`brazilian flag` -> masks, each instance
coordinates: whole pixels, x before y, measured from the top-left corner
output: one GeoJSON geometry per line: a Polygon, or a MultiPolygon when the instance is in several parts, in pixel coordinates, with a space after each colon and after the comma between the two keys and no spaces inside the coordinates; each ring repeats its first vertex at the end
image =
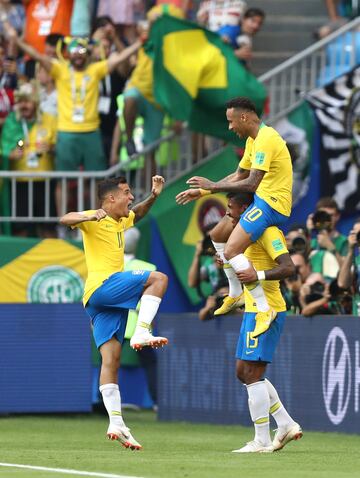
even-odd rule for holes
{"type": "Polygon", "coordinates": [[[152,26],[146,48],[147,53],[153,60],[153,70],[154,80],[153,84],[155,100],[169,115],[178,120],[187,121],[191,130],[203,133],[223,139],[228,142],[241,144],[235,134],[229,131],[225,113],[227,101],[237,96],[248,96],[255,104],[260,115],[262,111],[266,97],[265,88],[239,61],[234,54],[232,48],[221,40],[220,36],[201,27],[194,23],[163,14],[152,26]]]}

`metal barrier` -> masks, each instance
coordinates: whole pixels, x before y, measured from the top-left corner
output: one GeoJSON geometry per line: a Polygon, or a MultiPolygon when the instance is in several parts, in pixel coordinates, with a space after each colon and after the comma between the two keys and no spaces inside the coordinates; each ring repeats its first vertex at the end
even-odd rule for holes
{"type": "Polygon", "coordinates": [[[356,47],[358,38],[360,43],[360,16],[325,38],[292,57],[258,78],[267,88],[270,104],[268,121],[276,121],[297,107],[301,102],[306,93],[356,66],[359,62],[357,56],[357,50],[360,51],[360,46],[356,47]]]}
{"type": "Polygon", "coordinates": [[[207,139],[202,135],[196,135],[185,129],[179,136],[172,132],[145,148],[142,152],[132,156],[129,161],[120,163],[111,167],[105,171],[38,172],[0,171],[0,182],[2,179],[2,208],[7,209],[0,217],[0,222],[39,222],[43,223],[56,222],[59,217],[68,211],[69,199],[73,210],[81,211],[87,209],[94,209],[98,207],[97,203],[96,188],[97,182],[103,179],[120,175],[125,176],[137,201],[141,200],[149,193],[151,186],[151,177],[155,172],[165,177],[167,182],[171,182],[192,169],[194,165],[210,158],[214,151],[218,152],[221,148],[222,141],[214,139],[207,139]],[[24,184],[24,178],[28,184],[27,199],[28,207],[26,216],[17,214],[17,192],[20,184],[24,184]],[[40,181],[44,186],[41,196],[44,202],[43,215],[35,215],[34,206],[34,191],[36,186],[40,181]],[[169,157],[165,165],[156,165],[156,152],[163,146],[176,149],[176,154],[169,157]],[[143,160],[143,167],[133,167],[134,162],[143,160]],[[57,202],[57,208],[51,206],[51,202],[57,202]],[[5,205],[10,197],[10,204],[5,205]]]}

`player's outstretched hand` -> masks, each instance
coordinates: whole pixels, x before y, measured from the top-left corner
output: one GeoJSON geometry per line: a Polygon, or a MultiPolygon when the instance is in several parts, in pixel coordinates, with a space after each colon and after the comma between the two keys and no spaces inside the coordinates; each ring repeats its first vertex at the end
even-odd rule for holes
{"type": "Polygon", "coordinates": [[[159,175],[156,175],[152,177],[152,194],[156,196],[156,197],[160,195],[163,189],[165,181],[163,177],[159,175]]]}
{"type": "Polygon", "coordinates": [[[242,271],[236,273],[237,276],[240,281],[244,283],[254,282],[258,280],[256,271],[253,266],[251,262],[250,263],[250,267],[242,271]]]}
{"type": "Polygon", "coordinates": [[[200,190],[198,189],[189,189],[179,193],[176,197],[176,202],[180,205],[184,205],[190,202],[198,199],[201,197],[200,190]]]}
{"type": "Polygon", "coordinates": [[[107,216],[107,213],[102,209],[97,209],[94,214],[89,216],[88,215],[89,219],[87,220],[92,221],[98,221],[98,222],[107,216]]]}
{"type": "Polygon", "coordinates": [[[208,190],[211,190],[214,185],[214,182],[202,177],[195,176],[188,179],[186,183],[190,185],[191,188],[200,188],[208,190]]]}

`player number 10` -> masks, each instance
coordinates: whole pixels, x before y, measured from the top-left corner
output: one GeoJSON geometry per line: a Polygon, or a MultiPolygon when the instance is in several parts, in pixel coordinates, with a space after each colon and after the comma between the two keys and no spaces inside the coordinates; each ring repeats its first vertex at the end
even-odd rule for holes
{"type": "Polygon", "coordinates": [[[245,216],[245,220],[252,222],[256,221],[262,214],[262,212],[259,208],[253,207],[245,216]]]}

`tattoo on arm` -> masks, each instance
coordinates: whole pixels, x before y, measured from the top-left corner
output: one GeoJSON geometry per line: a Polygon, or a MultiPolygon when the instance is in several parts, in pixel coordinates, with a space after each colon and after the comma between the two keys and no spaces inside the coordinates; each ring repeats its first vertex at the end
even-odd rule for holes
{"type": "Polygon", "coordinates": [[[263,177],[266,171],[251,169],[248,175],[243,178],[245,179],[236,179],[232,181],[226,179],[216,182],[212,188],[212,192],[255,192],[263,177]]]}
{"type": "Polygon", "coordinates": [[[266,271],[265,274],[266,280],[281,280],[291,276],[295,274],[296,270],[294,265],[289,254],[290,253],[284,253],[275,259],[278,265],[271,269],[266,271]]]}
{"type": "Polygon", "coordinates": [[[150,196],[143,201],[139,203],[135,206],[132,209],[135,214],[135,217],[134,222],[136,223],[146,215],[157,198],[158,197],[153,194],[150,195],[150,196]]]}

